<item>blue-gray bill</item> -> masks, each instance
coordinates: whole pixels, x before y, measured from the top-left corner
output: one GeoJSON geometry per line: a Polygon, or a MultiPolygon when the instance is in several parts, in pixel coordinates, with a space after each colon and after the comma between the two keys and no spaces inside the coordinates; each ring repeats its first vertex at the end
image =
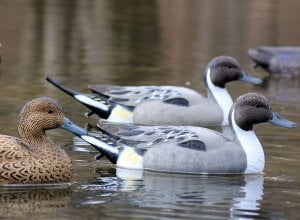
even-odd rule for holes
{"type": "Polygon", "coordinates": [[[272,124],[273,124],[287,128],[295,128],[296,126],[297,125],[293,122],[283,118],[284,117],[279,116],[278,113],[274,112],[272,112],[272,120],[271,118],[268,122],[272,124]]]}
{"type": "Polygon", "coordinates": [[[251,83],[257,85],[262,83],[262,80],[260,78],[254,77],[243,71],[241,74],[240,82],[241,81],[251,83]]]}
{"type": "Polygon", "coordinates": [[[87,135],[87,131],[84,129],[78,126],[68,119],[69,118],[64,117],[64,122],[60,127],[78,136],[87,135]]]}

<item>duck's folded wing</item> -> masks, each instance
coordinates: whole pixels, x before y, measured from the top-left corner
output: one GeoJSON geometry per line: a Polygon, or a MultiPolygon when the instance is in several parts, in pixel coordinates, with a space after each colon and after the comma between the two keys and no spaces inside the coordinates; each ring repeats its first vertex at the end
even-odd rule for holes
{"type": "Polygon", "coordinates": [[[31,156],[32,153],[28,146],[21,141],[20,139],[9,136],[1,135],[0,138],[0,162],[1,164],[5,164],[7,162],[11,162],[20,160],[25,158],[31,156]]]}
{"type": "Polygon", "coordinates": [[[149,126],[126,124],[112,123],[101,120],[100,124],[97,125],[100,130],[105,133],[118,140],[118,142],[132,146],[146,149],[165,143],[170,143],[184,147],[191,148],[203,148],[204,146],[203,142],[197,139],[199,139],[197,134],[189,129],[189,127],[183,126],[149,126]]]}
{"type": "Polygon", "coordinates": [[[188,100],[187,100],[181,96],[180,92],[167,88],[156,86],[117,86],[101,84],[93,84],[88,86],[91,91],[95,93],[103,95],[108,97],[110,101],[133,107],[137,106],[140,103],[147,100],[160,100],[166,103],[184,106],[188,106],[189,104],[188,100]]]}

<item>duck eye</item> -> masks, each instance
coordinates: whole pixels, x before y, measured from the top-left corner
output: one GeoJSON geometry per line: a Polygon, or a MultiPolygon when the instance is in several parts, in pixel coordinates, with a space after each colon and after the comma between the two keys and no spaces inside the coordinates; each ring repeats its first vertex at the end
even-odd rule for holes
{"type": "Polygon", "coordinates": [[[53,110],[48,110],[48,114],[52,114],[53,112],[53,110]]]}

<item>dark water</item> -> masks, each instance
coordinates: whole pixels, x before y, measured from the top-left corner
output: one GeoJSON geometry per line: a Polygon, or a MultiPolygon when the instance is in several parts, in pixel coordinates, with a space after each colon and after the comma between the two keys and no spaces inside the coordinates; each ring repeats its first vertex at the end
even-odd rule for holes
{"type": "MultiPolygon", "coordinates": [[[[93,83],[106,83],[124,85],[161,84],[186,85],[205,93],[202,74],[205,66],[212,57],[223,54],[231,55],[237,58],[245,69],[255,75],[265,79],[264,85],[259,87],[236,82],[227,86],[234,99],[241,94],[252,91],[261,93],[271,99],[274,108],[283,116],[299,124],[300,120],[300,79],[282,79],[268,76],[263,70],[251,70],[252,64],[246,53],[247,49],[261,45],[300,45],[300,1],[294,0],[258,1],[164,0],[160,1],[142,0],[63,1],[59,0],[40,1],[20,0],[0,0],[0,35],[2,63],[0,78],[1,99],[0,112],[0,131],[4,134],[17,135],[16,128],[17,114],[25,102],[37,96],[50,96],[56,98],[63,106],[67,116],[82,126],[86,123],[96,124],[97,118],[86,119],[83,115],[86,109],[44,81],[44,74],[48,74],[65,85],[79,91],[88,92],[86,85],[93,83]]],[[[96,163],[93,157],[97,154],[88,146],[73,146],[73,137],[60,129],[48,132],[50,136],[67,150],[74,162],[75,173],[72,184],[68,189],[0,189],[0,218],[63,219],[96,219],[100,218],[157,219],[233,219],[242,218],[295,219],[299,218],[300,199],[300,139],[299,128],[290,130],[268,125],[258,125],[255,130],[265,148],[266,162],[264,175],[242,176],[188,176],[145,172],[124,176],[122,170],[116,170],[106,159],[96,163]]]]}

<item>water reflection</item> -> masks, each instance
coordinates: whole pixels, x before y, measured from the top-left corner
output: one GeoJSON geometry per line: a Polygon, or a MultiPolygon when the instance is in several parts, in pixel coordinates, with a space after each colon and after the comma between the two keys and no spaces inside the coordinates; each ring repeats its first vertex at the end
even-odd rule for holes
{"type": "Polygon", "coordinates": [[[279,77],[273,76],[275,77],[269,76],[264,79],[264,82],[262,86],[259,90],[262,93],[266,94],[268,98],[277,102],[275,103],[281,104],[282,106],[290,104],[297,105],[296,108],[300,110],[300,96],[297,94],[300,94],[300,79],[284,79],[286,78],[280,79],[279,77]]]}
{"type": "Polygon", "coordinates": [[[42,216],[41,213],[47,214],[48,217],[56,218],[58,212],[69,207],[71,203],[70,194],[70,190],[65,188],[56,189],[50,188],[5,188],[7,189],[0,188],[0,194],[1,192],[0,201],[0,216],[6,218],[10,217],[17,218],[31,218],[33,214],[38,214],[38,216],[42,216]]]}
{"type": "MultiPolygon", "coordinates": [[[[80,202],[80,206],[84,206],[91,205],[95,206],[109,202],[111,204],[126,204],[129,213],[133,212],[137,207],[149,210],[145,214],[150,214],[156,218],[164,216],[168,217],[172,213],[182,211],[181,217],[195,217],[200,213],[219,212],[214,216],[223,217],[254,217],[260,215],[260,202],[263,196],[263,185],[264,179],[262,175],[252,175],[244,176],[240,175],[234,176],[201,176],[147,172],[117,168],[116,173],[116,177],[99,177],[95,183],[82,186],[80,188],[87,197],[80,202]]],[[[120,216],[118,210],[114,210],[114,216],[120,216]]]]}

